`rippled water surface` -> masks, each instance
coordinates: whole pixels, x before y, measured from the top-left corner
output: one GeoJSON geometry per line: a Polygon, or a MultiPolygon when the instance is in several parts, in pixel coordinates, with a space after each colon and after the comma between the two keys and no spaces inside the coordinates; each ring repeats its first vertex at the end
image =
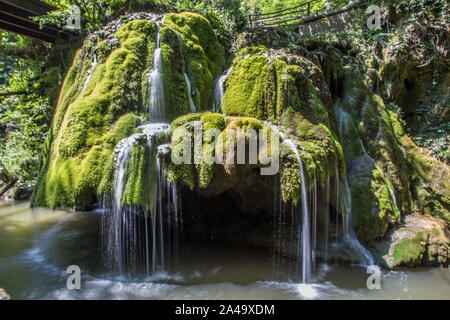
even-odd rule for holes
{"type": "Polygon", "coordinates": [[[206,242],[186,245],[183,250],[181,270],[175,274],[158,273],[151,276],[139,275],[128,276],[106,273],[102,261],[102,246],[100,238],[101,214],[97,212],[87,213],[71,213],[41,209],[32,212],[27,202],[11,204],[2,202],[0,206],[0,285],[15,299],[450,299],[450,271],[441,269],[425,269],[410,271],[383,271],[380,290],[368,290],[366,284],[368,276],[365,268],[339,265],[318,265],[313,284],[303,285],[295,278],[291,278],[290,269],[282,270],[277,279],[274,278],[271,253],[266,250],[249,247],[221,245],[206,242]],[[79,265],[82,273],[82,290],[70,290],[66,288],[67,275],[66,270],[69,265],[79,265]]]}

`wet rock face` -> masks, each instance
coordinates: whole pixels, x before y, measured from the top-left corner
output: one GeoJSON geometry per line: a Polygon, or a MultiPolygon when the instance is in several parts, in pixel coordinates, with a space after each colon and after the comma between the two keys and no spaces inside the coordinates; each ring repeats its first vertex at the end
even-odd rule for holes
{"type": "Polygon", "coordinates": [[[394,232],[392,236],[392,240],[387,254],[383,257],[389,268],[406,267],[415,267],[423,265],[442,265],[447,266],[450,260],[450,241],[449,224],[441,219],[425,215],[425,216],[414,214],[406,217],[405,224],[394,232]]]}
{"type": "Polygon", "coordinates": [[[0,290],[0,300],[10,300],[11,298],[1,287],[0,290]]]}

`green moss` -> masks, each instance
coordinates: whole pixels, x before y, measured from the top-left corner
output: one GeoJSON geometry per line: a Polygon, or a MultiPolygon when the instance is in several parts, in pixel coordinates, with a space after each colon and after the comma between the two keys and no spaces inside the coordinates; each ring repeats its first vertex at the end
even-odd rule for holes
{"type": "Polygon", "coordinates": [[[263,46],[249,46],[251,47],[246,47],[239,51],[238,55],[235,60],[236,61],[242,60],[243,59],[249,56],[253,55],[267,51],[267,47],[263,46]]]}
{"type": "Polygon", "coordinates": [[[281,192],[283,201],[287,203],[287,202],[292,201],[296,205],[300,202],[301,188],[301,183],[302,183],[300,175],[299,165],[296,158],[294,153],[290,152],[291,153],[285,155],[282,160],[284,166],[281,175],[281,192]]]}
{"type": "Polygon", "coordinates": [[[397,210],[383,177],[377,169],[372,167],[372,171],[358,176],[351,179],[359,181],[357,183],[353,182],[352,187],[353,209],[355,213],[355,225],[359,239],[366,244],[371,244],[376,240],[382,238],[386,233],[390,225],[394,224],[400,216],[400,212],[397,210]]]}
{"type": "Polygon", "coordinates": [[[169,168],[168,175],[168,179],[172,184],[176,184],[178,180],[179,180],[183,182],[192,190],[194,189],[195,185],[195,177],[194,168],[192,165],[186,164],[178,164],[180,165],[171,164],[169,168]]]}
{"type": "Polygon", "coordinates": [[[245,131],[248,129],[259,130],[263,129],[263,127],[262,123],[258,120],[254,118],[246,117],[242,117],[244,118],[238,118],[234,120],[229,124],[227,126],[228,129],[241,129],[245,131]]]}
{"type": "Polygon", "coordinates": [[[204,162],[198,167],[200,168],[197,168],[199,173],[199,186],[204,189],[206,189],[212,180],[213,176],[213,164],[208,164],[204,162]]]}
{"type": "MultiPolygon", "coordinates": [[[[215,165],[205,162],[206,156],[213,157],[221,150],[225,156],[227,146],[231,147],[231,143],[236,151],[236,144],[240,135],[245,135],[248,129],[258,130],[263,129],[267,130],[269,135],[269,146],[270,144],[270,128],[265,127],[259,120],[247,117],[243,118],[225,117],[220,114],[207,112],[203,114],[193,114],[180,117],[175,120],[171,125],[173,131],[178,128],[185,128],[189,134],[192,134],[194,127],[194,121],[201,121],[204,134],[211,129],[217,129],[218,136],[210,136],[204,135],[203,140],[202,152],[203,156],[201,164],[171,164],[169,170],[169,180],[173,183],[179,180],[183,182],[191,188],[197,185],[201,188],[207,188],[212,180],[215,165]],[[226,139],[227,130],[236,130],[237,135],[230,140],[226,139]]],[[[172,150],[181,142],[181,136],[179,139],[172,134],[172,150]]],[[[260,162],[266,150],[259,150],[262,152],[259,157],[260,162]]],[[[272,154],[270,147],[267,150],[268,157],[272,154]]],[[[191,148],[193,148],[192,141],[191,142],[191,148]]]]}
{"type": "MultiPolygon", "coordinates": [[[[264,127],[260,121],[256,119],[248,117],[243,118],[232,118],[225,128],[218,137],[218,140],[215,146],[216,153],[222,152],[223,155],[226,156],[226,150],[236,150],[237,145],[237,141],[242,137],[246,138],[246,142],[248,142],[248,137],[246,136],[247,130],[251,129],[256,131],[257,135],[259,130],[263,129],[264,127]],[[229,140],[227,134],[228,130],[236,132],[230,138],[229,140]]],[[[269,128],[266,129],[271,130],[269,128]]],[[[270,136],[270,130],[269,134],[270,136]]]]}
{"type": "Polygon", "coordinates": [[[188,87],[185,78],[183,74],[185,70],[185,62],[183,56],[184,49],[180,47],[176,33],[172,29],[165,27],[167,28],[161,28],[161,43],[162,57],[163,75],[165,110],[165,118],[170,121],[182,115],[190,112],[190,108],[188,87]]]}
{"type": "MultiPolygon", "coordinates": [[[[184,44],[185,63],[186,71],[191,81],[191,86],[194,94],[193,98],[198,111],[203,111],[210,110],[212,105],[214,80],[222,73],[225,67],[225,56],[223,46],[219,43],[211,26],[208,20],[201,16],[194,13],[184,12],[180,14],[168,14],[165,20],[165,24],[170,28],[178,32],[180,35],[184,44]]],[[[167,41],[178,41],[172,37],[172,39],[167,41]]],[[[177,65],[181,66],[184,64],[180,63],[177,65]]],[[[163,43],[167,40],[162,39],[163,43]]]]}
{"type": "Polygon", "coordinates": [[[223,115],[215,113],[207,112],[202,115],[200,120],[201,120],[203,127],[204,130],[217,129],[221,131],[225,128],[226,124],[223,115]]]}
{"type": "Polygon", "coordinates": [[[155,159],[156,153],[156,146],[152,145],[154,147],[150,148],[144,141],[141,143],[137,143],[134,148],[131,154],[130,159],[127,164],[126,175],[124,178],[126,182],[122,195],[121,204],[124,205],[143,205],[147,210],[151,210],[156,200],[156,190],[158,182],[158,177],[155,159]]]}
{"type": "Polygon", "coordinates": [[[188,124],[196,121],[200,121],[202,114],[197,114],[188,114],[184,116],[182,116],[174,120],[171,124],[171,129],[174,130],[179,127],[182,126],[184,126],[188,124]]]}
{"type": "Polygon", "coordinates": [[[420,265],[424,257],[426,249],[424,244],[426,240],[425,235],[419,233],[413,238],[400,241],[394,248],[393,255],[395,265],[400,265],[413,266],[420,265]]]}
{"type": "Polygon", "coordinates": [[[227,115],[252,117],[260,119],[274,119],[276,107],[276,73],[273,65],[269,65],[266,57],[262,56],[253,56],[238,63],[231,73],[227,82],[227,89],[224,96],[222,106],[222,111],[227,115]]]}

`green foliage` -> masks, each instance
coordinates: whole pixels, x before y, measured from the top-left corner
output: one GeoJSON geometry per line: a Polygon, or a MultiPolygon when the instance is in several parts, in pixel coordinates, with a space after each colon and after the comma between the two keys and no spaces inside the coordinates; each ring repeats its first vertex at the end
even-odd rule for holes
{"type": "Polygon", "coordinates": [[[198,13],[207,18],[210,22],[218,39],[223,46],[228,49],[230,46],[237,33],[245,24],[245,18],[241,10],[241,0],[166,0],[165,2],[183,11],[190,11],[198,13]]]}
{"type": "Polygon", "coordinates": [[[68,18],[78,12],[80,13],[83,21],[83,30],[89,32],[97,29],[107,22],[111,19],[125,12],[135,10],[155,9],[155,4],[162,1],[148,0],[89,0],[85,1],[77,0],[46,0],[44,1],[58,9],[58,11],[55,11],[43,16],[37,17],[34,19],[40,22],[41,26],[48,25],[52,25],[64,28],[68,18]]]}
{"type": "MultiPolygon", "coordinates": [[[[18,183],[27,186],[33,184],[37,176],[39,164],[39,156],[42,151],[51,118],[52,107],[56,100],[61,78],[61,67],[50,60],[55,57],[49,54],[49,46],[37,41],[31,40],[25,37],[1,31],[0,60],[0,172],[5,172],[8,176],[18,179],[18,183]]],[[[9,181],[1,181],[6,184],[9,181]]]]}
{"type": "MultiPolygon", "coordinates": [[[[311,2],[309,0],[249,0],[242,0],[242,10],[247,14],[251,14],[270,13],[279,11],[295,7],[305,3],[311,2]]],[[[314,11],[321,10],[325,5],[327,1],[324,0],[313,1],[311,9],[314,11]]],[[[333,8],[338,8],[345,5],[349,2],[345,0],[332,0],[333,8]]]]}
{"type": "Polygon", "coordinates": [[[122,205],[143,205],[148,210],[152,209],[156,199],[157,178],[156,162],[154,161],[156,152],[156,146],[150,149],[146,144],[137,143],[135,146],[131,155],[130,160],[127,164],[126,176],[124,181],[128,181],[124,187],[123,194],[121,201],[122,205]]]}

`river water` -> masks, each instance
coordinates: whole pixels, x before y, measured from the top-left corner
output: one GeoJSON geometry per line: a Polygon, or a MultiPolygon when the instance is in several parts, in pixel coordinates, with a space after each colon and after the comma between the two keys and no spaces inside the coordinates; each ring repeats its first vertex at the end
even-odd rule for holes
{"type": "Polygon", "coordinates": [[[450,271],[434,268],[416,270],[382,271],[381,290],[368,290],[366,283],[369,276],[364,268],[346,265],[318,265],[313,283],[305,285],[290,279],[288,269],[274,280],[271,251],[259,248],[226,245],[209,242],[186,244],[183,248],[181,268],[177,274],[133,275],[106,274],[102,260],[101,225],[101,212],[81,213],[71,213],[42,209],[31,211],[27,202],[13,203],[0,202],[0,286],[15,299],[450,299],[450,271]],[[81,290],[68,290],[66,284],[69,275],[66,271],[69,265],[78,265],[81,270],[81,290]]]}

